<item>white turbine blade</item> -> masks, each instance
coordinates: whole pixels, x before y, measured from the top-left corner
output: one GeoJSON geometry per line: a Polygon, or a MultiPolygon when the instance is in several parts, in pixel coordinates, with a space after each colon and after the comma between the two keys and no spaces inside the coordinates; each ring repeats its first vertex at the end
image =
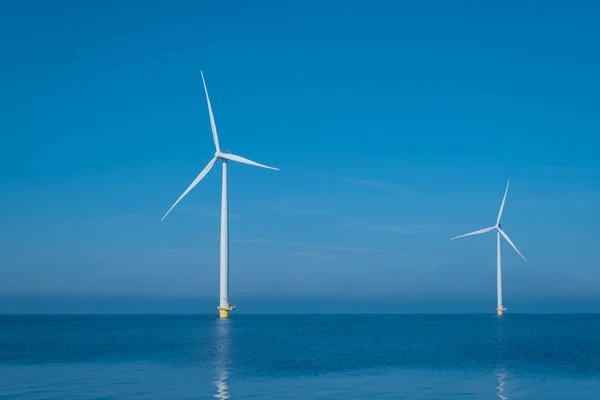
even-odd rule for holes
{"type": "Polygon", "coordinates": [[[494,227],[489,227],[491,228],[487,228],[479,230],[462,235],[455,237],[450,240],[452,240],[468,236],[482,234],[490,231],[496,228],[494,227]]]}
{"type": "Polygon", "coordinates": [[[255,166],[273,170],[279,170],[279,168],[276,168],[264,165],[242,157],[233,154],[223,153],[219,155],[221,156],[220,157],[225,159],[241,163],[255,166]]]}
{"type": "Polygon", "coordinates": [[[161,220],[162,222],[166,217],[184,196],[185,196],[204,178],[214,165],[217,160],[216,157],[211,160],[196,178],[191,184],[171,207],[161,220]]]}
{"type": "Polygon", "coordinates": [[[216,126],[212,109],[207,89],[203,73],[201,70],[201,74],[205,91],[208,108],[213,138],[217,154],[218,153],[220,152],[220,148],[218,138],[216,126]]]}
{"type": "Polygon", "coordinates": [[[527,261],[526,259],[519,251],[513,243],[508,236],[502,229],[498,228],[497,228],[500,233],[506,240],[514,249],[525,261],[527,261]]]}
{"type": "Polygon", "coordinates": [[[509,179],[506,186],[505,193],[503,199],[498,215],[496,224],[499,225],[505,203],[506,198],[508,189],[509,187],[510,179],[509,179]]]}

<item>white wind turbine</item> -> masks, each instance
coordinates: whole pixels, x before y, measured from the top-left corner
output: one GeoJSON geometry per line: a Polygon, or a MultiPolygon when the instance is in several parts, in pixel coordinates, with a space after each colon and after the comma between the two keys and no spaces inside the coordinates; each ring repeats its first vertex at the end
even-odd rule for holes
{"type": "Polygon", "coordinates": [[[500,237],[502,236],[526,262],[527,261],[523,255],[519,251],[505,232],[501,228],[500,222],[507,195],[510,180],[509,178],[506,188],[501,206],[498,214],[496,223],[494,226],[469,233],[452,238],[452,240],[468,236],[481,234],[495,230],[497,231],[497,311],[498,315],[502,315],[506,308],[503,307],[502,300],[502,281],[501,258],[501,252],[500,245],[501,241],[500,237]]]}
{"type": "Polygon", "coordinates": [[[235,309],[235,306],[230,305],[228,300],[229,296],[229,263],[228,258],[229,254],[228,245],[228,196],[227,173],[227,162],[232,161],[255,166],[268,169],[279,170],[278,168],[273,168],[233,154],[230,154],[229,151],[221,152],[215,123],[211,105],[206,85],[202,71],[201,74],[205,92],[215,148],[215,154],[212,159],[166,213],[161,220],[162,221],[180,201],[184,197],[206,176],[218,160],[222,160],[222,191],[221,214],[220,262],[220,297],[219,310],[221,318],[228,318],[230,311],[235,309]]]}

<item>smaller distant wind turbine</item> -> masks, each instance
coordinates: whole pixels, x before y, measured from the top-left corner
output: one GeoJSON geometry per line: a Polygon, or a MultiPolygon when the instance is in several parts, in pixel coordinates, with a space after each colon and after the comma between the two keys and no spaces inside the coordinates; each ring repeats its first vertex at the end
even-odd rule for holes
{"type": "Polygon", "coordinates": [[[468,236],[477,235],[496,230],[497,234],[497,311],[498,315],[502,315],[506,308],[503,307],[502,298],[502,281],[501,258],[501,250],[500,246],[501,240],[501,236],[505,239],[524,260],[527,261],[523,255],[519,251],[505,232],[501,228],[500,222],[507,195],[510,180],[509,178],[506,188],[499,212],[497,218],[496,224],[494,226],[458,236],[451,239],[452,240],[468,236]]]}

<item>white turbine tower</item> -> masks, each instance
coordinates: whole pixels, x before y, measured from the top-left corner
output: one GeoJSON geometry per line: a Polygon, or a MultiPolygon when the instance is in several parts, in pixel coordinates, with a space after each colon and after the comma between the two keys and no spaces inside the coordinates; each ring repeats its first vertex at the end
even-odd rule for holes
{"type": "Polygon", "coordinates": [[[496,223],[494,226],[469,233],[452,238],[452,240],[468,236],[482,234],[491,231],[496,230],[497,236],[497,311],[498,315],[502,315],[506,308],[503,307],[502,298],[502,281],[501,258],[501,251],[500,246],[501,240],[501,236],[505,239],[524,260],[527,261],[523,255],[519,251],[505,232],[501,228],[500,222],[507,195],[510,180],[509,178],[506,188],[500,209],[498,215],[496,223]]]}
{"type": "Polygon", "coordinates": [[[229,151],[221,152],[215,123],[211,105],[206,85],[202,71],[201,74],[205,92],[215,148],[215,155],[206,166],[177,200],[166,213],[161,220],[162,221],[171,211],[208,173],[219,159],[222,161],[222,191],[221,214],[220,262],[220,300],[218,309],[221,318],[228,318],[229,312],[236,308],[229,304],[229,262],[228,258],[229,254],[228,245],[228,196],[227,169],[228,161],[232,161],[255,166],[268,169],[279,170],[278,168],[273,168],[233,154],[230,154],[229,151]]]}

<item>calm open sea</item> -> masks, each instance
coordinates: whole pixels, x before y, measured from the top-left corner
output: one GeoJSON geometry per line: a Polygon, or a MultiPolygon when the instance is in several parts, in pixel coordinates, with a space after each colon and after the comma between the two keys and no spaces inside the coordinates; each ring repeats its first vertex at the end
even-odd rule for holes
{"type": "Polygon", "coordinates": [[[219,320],[212,316],[0,316],[0,398],[31,399],[338,399],[600,399],[600,315],[390,315],[335,315],[251,316],[238,314],[229,320],[219,320]]]}

